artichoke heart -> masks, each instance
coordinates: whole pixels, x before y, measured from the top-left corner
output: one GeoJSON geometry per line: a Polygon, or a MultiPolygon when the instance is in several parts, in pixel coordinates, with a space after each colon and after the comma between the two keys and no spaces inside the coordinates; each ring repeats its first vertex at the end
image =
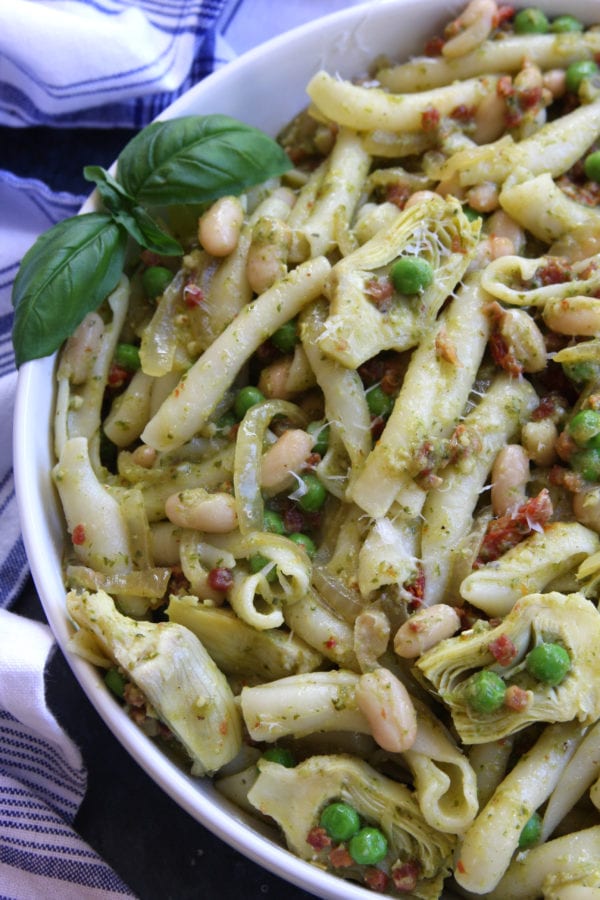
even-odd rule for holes
{"type": "Polygon", "coordinates": [[[530,594],[517,602],[511,611],[497,627],[482,625],[460,635],[444,640],[422,655],[416,664],[416,674],[423,676],[449,708],[456,728],[464,744],[476,744],[498,740],[522,729],[533,722],[565,722],[576,718],[586,725],[596,721],[600,715],[600,614],[594,604],[578,593],[566,595],[551,592],[530,594]],[[557,645],[569,654],[570,666],[560,683],[548,683],[536,677],[527,666],[527,653],[542,644],[557,645]],[[470,699],[470,685],[482,672],[506,688],[505,700],[492,710],[476,709],[470,699]]]}
{"type": "Polygon", "coordinates": [[[328,803],[338,800],[350,804],[364,821],[381,829],[388,840],[388,854],[383,864],[392,871],[406,863],[417,864],[420,873],[417,886],[411,896],[432,899],[439,896],[444,878],[448,873],[456,838],[433,829],[425,820],[412,791],[408,787],[381,774],[364,761],[347,755],[314,755],[292,769],[261,759],[258,764],[260,773],[248,795],[249,800],[261,813],[271,816],[283,830],[289,848],[302,858],[321,865],[324,861],[307,840],[307,836],[318,823],[321,811],[328,803]]]}
{"type": "Polygon", "coordinates": [[[67,596],[67,610],[80,629],[91,632],[109,657],[124,670],[186,749],[192,761],[192,774],[201,775],[214,772],[233,759],[241,748],[241,717],[227,681],[196,636],[184,626],[172,622],[154,623],[135,620],[119,613],[111,597],[102,590],[95,593],[70,591],[67,596]]]}
{"type": "Polygon", "coordinates": [[[463,212],[460,203],[453,198],[440,198],[429,199],[406,209],[389,228],[383,228],[361,247],[338,262],[332,270],[327,291],[330,295],[331,311],[318,342],[319,348],[329,357],[353,370],[382,350],[404,351],[416,345],[435,319],[443,303],[460,282],[475,252],[480,226],[479,222],[470,222],[463,212]],[[434,272],[433,283],[415,297],[397,296],[392,298],[388,309],[381,309],[369,299],[369,286],[381,278],[387,278],[392,264],[401,255],[420,257],[429,263],[434,272]]]}

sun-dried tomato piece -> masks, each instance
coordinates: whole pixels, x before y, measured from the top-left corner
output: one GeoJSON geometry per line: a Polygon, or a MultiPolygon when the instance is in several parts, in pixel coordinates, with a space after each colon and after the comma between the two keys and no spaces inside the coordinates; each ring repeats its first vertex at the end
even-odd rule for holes
{"type": "Polygon", "coordinates": [[[421,871],[421,867],[418,861],[411,860],[401,865],[394,867],[391,871],[391,875],[394,886],[399,893],[412,893],[416,888],[421,871]]]}
{"type": "Polygon", "coordinates": [[[528,499],[515,510],[491,521],[482,542],[474,567],[477,568],[497,559],[510,549],[518,544],[534,530],[542,530],[553,514],[552,502],[548,490],[544,487],[536,497],[528,499]]]}
{"type": "Polygon", "coordinates": [[[315,825],[309,832],[306,838],[307,843],[316,850],[321,850],[330,847],[332,844],[332,840],[329,836],[324,828],[315,825]]]}
{"type": "Polygon", "coordinates": [[[494,658],[500,665],[505,666],[509,665],[516,657],[518,653],[517,648],[512,640],[505,634],[501,634],[488,644],[488,649],[494,658]]]}
{"type": "Polygon", "coordinates": [[[510,685],[506,691],[504,699],[504,705],[508,708],[518,712],[524,711],[532,703],[532,692],[523,689],[517,685],[510,685]]]}

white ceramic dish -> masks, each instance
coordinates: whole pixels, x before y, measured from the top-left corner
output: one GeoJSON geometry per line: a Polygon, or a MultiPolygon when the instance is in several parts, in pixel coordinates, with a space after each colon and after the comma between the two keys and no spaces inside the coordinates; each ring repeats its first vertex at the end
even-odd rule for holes
{"type": "MultiPolygon", "coordinates": [[[[374,896],[371,892],[330,875],[291,855],[276,842],[275,834],[265,830],[218,794],[210,782],[189,778],[149,741],[112,699],[94,668],[65,650],[70,631],[65,610],[61,564],[64,536],[62,516],[49,474],[54,463],[51,446],[54,357],[23,365],[19,377],[14,428],[15,478],[25,544],[33,577],[50,624],[81,686],[109,728],[143,768],[182,808],[230,845],[269,870],[321,898],[336,900],[365,900],[374,896]]],[[[273,134],[306,104],[305,85],[319,67],[346,77],[365,71],[373,57],[382,53],[399,60],[419,51],[427,37],[433,34],[465,4],[443,0],[373,0],[304,25],[253,50],[197,85],[172,105],[160,118],[218,112],[228,114],[273,134]]],[[[600,6],[599,0],[548,0],[539,4],[551,15],[567,12],[588,20],[600,6]]]]}

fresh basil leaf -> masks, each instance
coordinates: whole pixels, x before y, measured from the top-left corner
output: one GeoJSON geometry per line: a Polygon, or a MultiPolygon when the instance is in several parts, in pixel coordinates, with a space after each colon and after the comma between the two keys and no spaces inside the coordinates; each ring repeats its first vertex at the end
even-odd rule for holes
{"type": "Polygon", "coordinates": [[[158,226],[142,206],[134,206],[129,210],[121,209],[112,213],[114,220],[120,223],[137,242],[141,246],[155,253],[166,256],[176,256],[183,255],[184,250],[178,241],[158,226]]]}
{"type": "Polygon", "coordinates": [[[84,166],[83,173],[85,179],[96,184],[102,197],[102,190],[108,187],[112,189],[112,193],[116,194],[125,200],[133,201],[134,199],[116,179],[105,168],[98,166],[84,166]]]}
{"type": "Polygon", "coordinates": [[[291,167],[290,160],[280,146],[263,132],[229,117],[221,115],[189,116],[166,121],[155,122],[144,129],[129,142],[118,158],[117,176],[124,189],[139,202],[150,205],[201,203],[229,194],[237,194],[249,187],[281,174],[291,167]]]}
{"type": "Polygon", "coordinates": [[[113,220],[121,224],[140,246],[159,254],[170,256],[182,255],[184,251],[180,244],[172,237],[158,226],[142,206],[137,205],[133,199],[117,181],[103,168],[96,166],[86,166],[84,170],[84,175],[87,179],[96,183],[97,188],[106,210],[110,213],[113,220]]]}
{"type": "Polygon", "coordinates": [[[89,213],[63,220],[41,235],[24,257],[13,286],[12,299],[14,307],[13,342],[17,365],[53,353],[76,328],[88,312],[96,309],[117,284],[123,270],[127,234],[106,213],[89,213]]]}

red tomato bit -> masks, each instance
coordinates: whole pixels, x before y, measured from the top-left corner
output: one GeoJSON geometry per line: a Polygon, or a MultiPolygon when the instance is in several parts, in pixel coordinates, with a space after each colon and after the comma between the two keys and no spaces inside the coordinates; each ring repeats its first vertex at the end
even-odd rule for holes
{"type": "Polygon", "coordinates": [[[332,845],[332,841],[324,828],[316,826],[309,831],[306,840],[308,844],[316,850],[321,850],[329,847],[332,845]]]}
{"type": "Polygon", "coordinates": [[[329,854],[329,862],[333,868],[345,868],[353,865],[353,860],[348,851],[344,845],[339,845],[331,850],[329,854]]]}
{"type": "Polygon", "coordinates": [[[382,893],[388,888],[389,878],[385,872],[375,867],[372,867],[367,869],[364,875],[364,882],[373,891],[382,893]]]}
{"type": "Polygon", "coordinates": [[[514,511],[492,520],[483,539],[474,568],[478,568],[497,559],[510,549],[515,546],[534,530],[542,530],[553,514],[552,502],[548,490],[544,487],[537,496],[526,501],[514,511]]]}
{"type": "Polygon", "coordinates": [[[488,644],[488,649],[494,658],[500,665],[505,666],[509,665],[516,657],[518,653],[517,648],[511,639],[506,634],[502,634],[488,644]]]}
{"type": "Polygon", "coordinates": [[[79,546],[85,543],[86,539],[86,532],[85,525],[80,523],[75,526],[71,535],[72,541],[74,545],[79,546]]]}
{"type": "Polygon", "coordinates": [[[521,712],[525,710],[532,703],[532,692],[523,689],[517,685],[510,685],[507,689],[504,700],[504,705],[508,708],[514,711],[521,712]]]}
{"type": "Polygon", "coordinates": [[[224,592],[230,589],[233,585],[233,574],[231,569],[224,567],[215,567],[209,571],[207,579],[210,587],[216,591],[224,592]]]}
{"type": "Polygon", "coordinates": [[[391,875],[394,886],[400,893],[411,893],[416,889],[421,870],[419,862],[415,860],[411,860],[391,870],[391,875]]]}

